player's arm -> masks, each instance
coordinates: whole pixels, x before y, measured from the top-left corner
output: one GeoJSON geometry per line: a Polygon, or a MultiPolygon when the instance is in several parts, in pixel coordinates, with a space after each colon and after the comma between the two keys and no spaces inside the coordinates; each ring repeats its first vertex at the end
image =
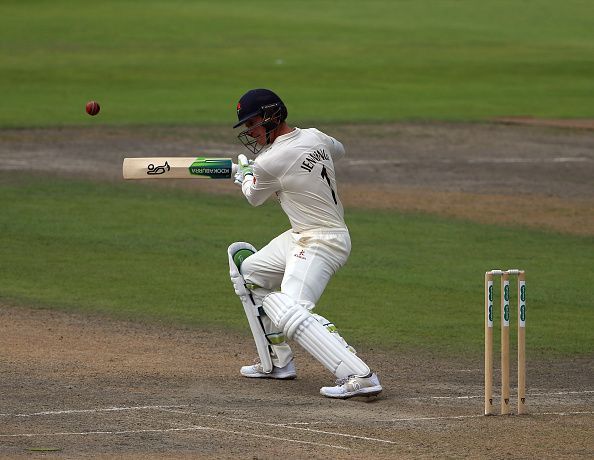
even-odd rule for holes
{"type": "Polygon", "coordinates": [[[345,149],[342,143],[332,137],[328,136],[330,141],[330,151],[332,158],[334,162],[344,157],[345,155],[345,149]]]}
{"type": "Polygon", "coordinates": [[[248,162],[244,155],[240,155],[238,159],[238,172],[235,177],[235,182],[241,185],[243,194],[252,206],[258,206],[264,203],[269,197],[280,189],[280,184],[277,178],[270,174],[263,168],[260,165],[248,162]]]}
{"type": "Polygon", "coordinates": [[[345,156],[345,149],[342,143],[334,138],[316,129],[318,135],[324,142],[332,158],[333,162],[335,162],[339,160],[345,156]]]}

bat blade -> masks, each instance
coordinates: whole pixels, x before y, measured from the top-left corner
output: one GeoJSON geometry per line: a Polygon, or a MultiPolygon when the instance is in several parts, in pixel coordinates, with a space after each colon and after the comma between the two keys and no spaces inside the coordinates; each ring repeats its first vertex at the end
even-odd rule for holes
{"type": "Polygon", "coordinates": [[[203,178],[212,179],[232,179],[237,170],[237,165],[229,158],[184,157],[146,157],[144,158],[125,158],[123,162],[123,178],[127,180],[148,179],[192,179],[203,178]]]}

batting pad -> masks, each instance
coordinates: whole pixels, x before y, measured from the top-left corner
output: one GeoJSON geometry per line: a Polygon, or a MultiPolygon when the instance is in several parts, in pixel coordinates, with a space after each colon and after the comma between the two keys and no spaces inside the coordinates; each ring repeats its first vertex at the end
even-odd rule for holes
{"type": "Polygon", "coordinates": [[[268,373],[272,372],[273,366],[269,347],[269,343],[259,317],[258,309],[249,290],[245,286],[245,281],[234,261],[234,255],[239,251],[243,249],[247,249],[255,253],[256,251],[255,247],[248,243],[242,242],[237,242],[230,245],[228,249],[228,255],[230,271],[230,276],[236,292],[242,303],[256,346],[263,372],[268,373]]]}
{"type": "Polygon", "coordinates": [[[263,307],[267,315],[278,328],[282,329],[287,337],[294,340],[305,349],[327,369],[341,379],[354,375],[365,376],[370,373],[369,367],[356,355],[350,351],[325,327],[317,321],[309,311],[285,294],[275,291],[264,298],[263,307]]]}

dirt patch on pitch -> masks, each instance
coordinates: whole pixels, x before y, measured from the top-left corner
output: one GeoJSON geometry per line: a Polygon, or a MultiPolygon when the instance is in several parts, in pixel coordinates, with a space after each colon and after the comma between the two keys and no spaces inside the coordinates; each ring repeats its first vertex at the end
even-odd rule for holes
{"type": "Polygon", "coordinates": [[[239,366],[251,362],[253,345],[249,337],[220,330],[198,331],[156,324],[129,323],[96,316],[2,306],[0,313],[1,384],[0,409],[0,457],[31,456],[31,449],[57,449],[60,455],[70,458],[96,456],[133,458],[190,457],[213,458],[423,458],[434,457],[587,458],[594,449],[592,374],[592,360],[530,362],[528,367],[530,416],[482,417],[482,365],[480,358],[449,360],[433,355],[369,349],[359,350],[381,376],[386,391],[378,398],[337,401],[320,397],[319,387],[331,383],[332,376],[300,349],[295,350],[299,377],[291,381],[245,379],[239,376],[239,366]]]}
{"type": "Polygon", "coordinates": [[[523,116],[516,116],[512,117],[505,117],[497,118],[493,121],[500,123],[509,124],[515,124],[535,126],[543,126],[561,128],[594,130],[594,119],[546,119],[523,116]]]}

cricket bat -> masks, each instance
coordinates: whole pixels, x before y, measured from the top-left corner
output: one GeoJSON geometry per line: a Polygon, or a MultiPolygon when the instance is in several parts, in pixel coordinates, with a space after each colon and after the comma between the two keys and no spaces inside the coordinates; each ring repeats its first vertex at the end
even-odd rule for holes
{"type": "Polygon", "coordinates": [[[231,158],[180,157],[147,157],[145,158],[125,158],[123,162],[123,178],[127,180],[146,179],[194,179],[199,178],[222,179],[232,179],[237,171],[237,165],[233,163],[231,158]]]}

